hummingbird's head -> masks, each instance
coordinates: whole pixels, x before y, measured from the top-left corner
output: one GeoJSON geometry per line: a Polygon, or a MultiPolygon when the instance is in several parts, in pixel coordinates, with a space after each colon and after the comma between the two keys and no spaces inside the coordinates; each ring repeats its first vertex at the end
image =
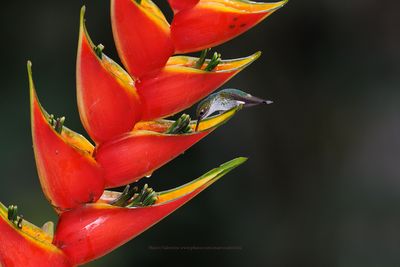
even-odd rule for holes
{"type": "Polygon", "coordinates": [[[196,115],[197,119],[202,119],[206,117],[207,116],[210,109],[210,100],[209,102],[206,98],[205,100],[201,101],[198,106],[196,110],[196,115]]]}
{"type": "Polygon", "coordinates": [[[196,110],[196,115],[197,121],[196,128],[195,130],[197,131],[200,121],[210,115],[211,109],[211,100],[208,98],[206,98],[199,103],[196,110]]]}

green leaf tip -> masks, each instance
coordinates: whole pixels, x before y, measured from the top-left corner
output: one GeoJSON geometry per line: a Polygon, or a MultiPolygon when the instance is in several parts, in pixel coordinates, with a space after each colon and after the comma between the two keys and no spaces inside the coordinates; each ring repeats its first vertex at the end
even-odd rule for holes
{"type": "Polygon", "coordinates": [[[254,60],[256,60],[262,55],[262,51],[256,51],[258,52],[254,53],[254,60]]]}
{"type": "Polygon", "coordinates": [[[244,163],[249,159],[245,157],[239,157],[232,160],[222,164],[217,168],[220,173],[221,171],[221,177],[231,171],[244,163]]]}
{"type": "Polygon", "coordinates": [[[213,182],[219,179],[223,176],[228,173],[242,164],[247,161],[247,158],[243,157],[239,157],[229,161],[222,164],[218,167],[211,170],[197,179],[201,179],[208,176],[214,176],[213,181],[213,182]]]}
{"type": "Polygon", "coordinates": [[[80,13],[80,20],[81,24],[83,24],[85,19],[84,18],[86,10],[86,6],[84,4],[81,8],[80,13]]]}
{"type": "Polygon", "coordinates": [[[281,4],[271,9],[270,12],[275,11],[285,6],[289,1],[290,0],[282,0],[284,1],[276,2],[281,4]]]}
{"type": "Polygon", "coordinates": [[[159,196],[184,188],[202,180],[206,180],[206,181],[201,187],[205,188],[209,186],[234,169],[242,164],[247,161],[247,158],[243,157],[239,157],[232,160],[222,164],[218,167],[211,170],[194,180],[190,182],[170,190],[163,191],[158,193],[159,196]]]}
{"type": "Polygon", "coordinates": [[[29,59],[27,62],[27,70],[29,79],[31,80],[32,76],[32,63],[29,59]]]}
{"type": "Polygon", "coordinates": [[[32,69],[32,63],[29,59],[27,62],[27,69],[29,84],[29,88],[31,97],[33,97],[33,96],[35,93],[33,78],[32,69]]]}
{"type": "Polygon", "coordinates": [[[248,158],[246,157],[239,157],[237,158],[236,158],[220,165],[220,169],[221,167],[224,168],[235,168],[239,166],[248,160],[248,158]]]}

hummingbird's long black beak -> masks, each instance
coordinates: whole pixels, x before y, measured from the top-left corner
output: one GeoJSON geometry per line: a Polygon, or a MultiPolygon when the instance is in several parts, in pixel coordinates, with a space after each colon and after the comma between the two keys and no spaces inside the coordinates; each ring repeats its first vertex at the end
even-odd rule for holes
{"type": "Polygon", "coordinates": [[[269,100],[268,100],[254,96],[253,96],[249,94],[246,95],[232,94],[232,98],[235,100],[243,103],[243,107],[251,107],[256,106],[262,104],[266,104],[268,105],[273,103],[273,101],[269,100]]]}
{"type": "Polygon", "coordinates": [[[196,127],[195,128],[195,132],[199,131],[198,130],[199,125],[201,120],[201,116],[200,115],[197,119],[196,127]]]}

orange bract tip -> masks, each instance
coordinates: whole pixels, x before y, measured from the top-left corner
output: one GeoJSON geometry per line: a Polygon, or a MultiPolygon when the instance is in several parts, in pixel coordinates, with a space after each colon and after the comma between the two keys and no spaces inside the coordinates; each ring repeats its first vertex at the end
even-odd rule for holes
{"type": "Polygon", "coordinates": [[[118,135],[131,130],[136,122],[140,119],[141,112],[140,103],[132,78],[119,66],[102,52],[102,48],[94,46],[89,36],[85,26],[84,17],[84,7],[81,11],[80,28],[80,34],[78,46],[77,63],[76,69],[77,77],[77,96],[79,112],[81,120],[86,130],[92,139],[97,143],[104,142],[118,135]]]}
{"type": "Polygon", "coordinates": [[[281,7],[286,4],[287,0],[274,3],[262,3],[243,0],[200,0],[200,2],[192,8],[183,10],[175,15],[171,26],[171,32],[175,47],[176,53],[184,53],[202,50],[209,47],[213,47],[223,43],[237,36],[251,28],[281,7]]]}
{"type": "Polygon", "coordinates": [[[80,204],[96,201],[102,194],[104,187],[104,182],[100,168],[91,155],[93,148],[88,141],[81,136],[62,126],[60,135],[49,123],[50,117],[40,104],[36,94],[33,82],[31,68],[31,64],[28,62],[28,69],[30,89],[31,109],[31,121],[34,152],[40,181],[45,195],[52,205],[61,211],[75,207],[80,204]]]}
{"type": "Polygon", "coordinates": [[[164,16],[157,6],[151,0],[142,0],[140,4],[133,0],[111,0],[111,17],[113,33],[118,53],[124,65],[130,74],[136,77],[139,77],[148,72],[163,67],[174,51],[173,43],[170,34],[170,28],[168,23],[164,16]]]}

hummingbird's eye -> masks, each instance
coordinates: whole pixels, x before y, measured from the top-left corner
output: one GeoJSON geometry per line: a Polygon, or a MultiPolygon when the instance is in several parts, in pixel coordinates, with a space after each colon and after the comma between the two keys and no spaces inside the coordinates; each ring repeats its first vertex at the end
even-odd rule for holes
{"type": "Polygon", "coordinates": [[[201,110],[199,114],[202,116],[202,114],[203,116],[205,112],[203,111],[205,110],[201,110]]]}

